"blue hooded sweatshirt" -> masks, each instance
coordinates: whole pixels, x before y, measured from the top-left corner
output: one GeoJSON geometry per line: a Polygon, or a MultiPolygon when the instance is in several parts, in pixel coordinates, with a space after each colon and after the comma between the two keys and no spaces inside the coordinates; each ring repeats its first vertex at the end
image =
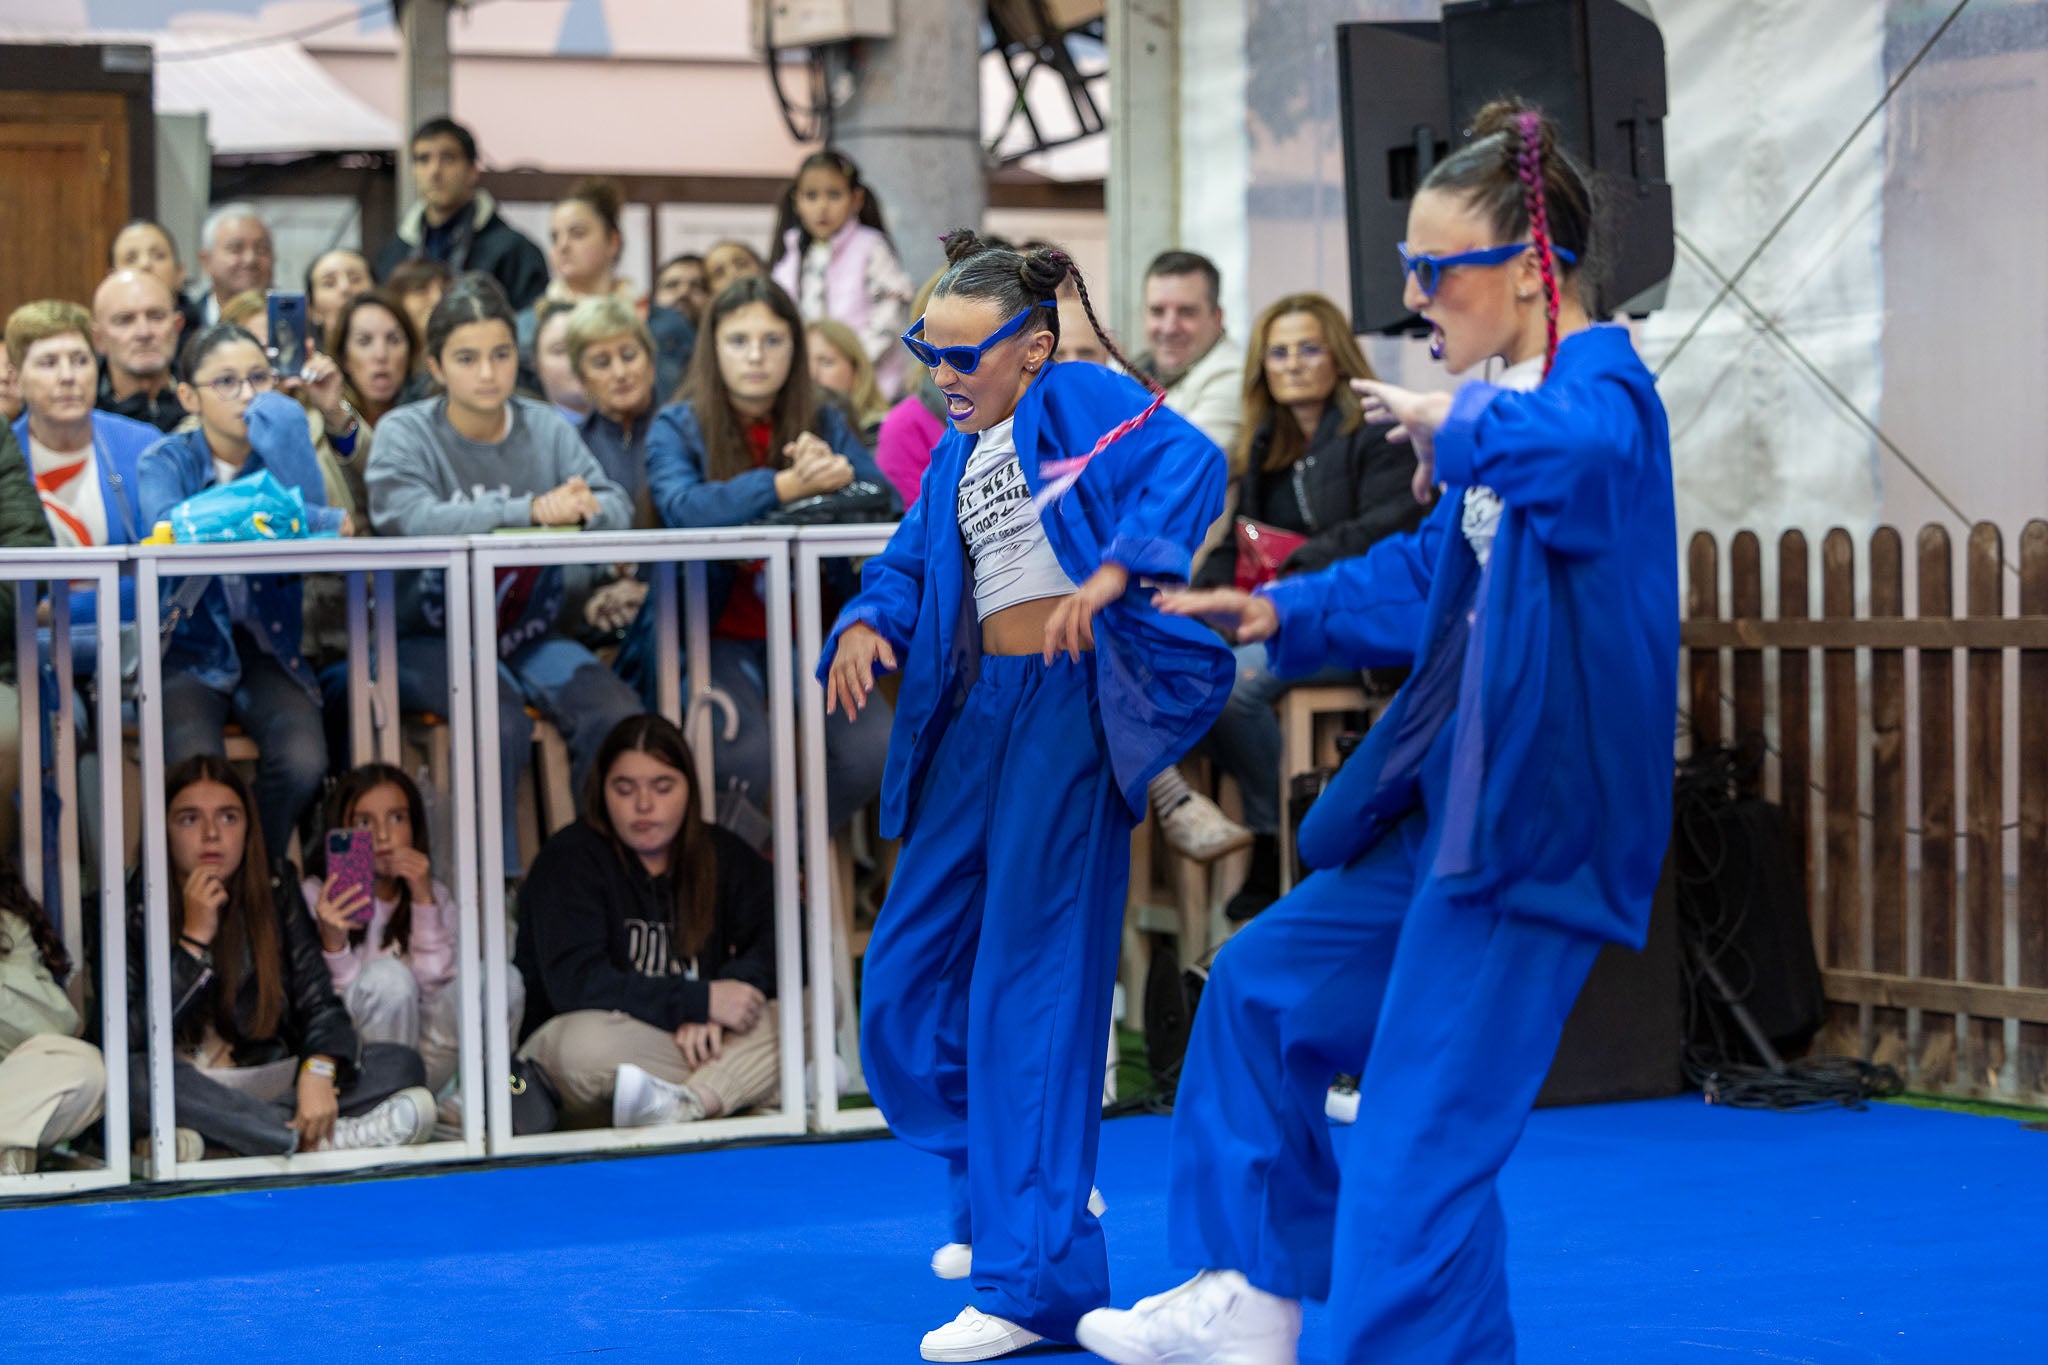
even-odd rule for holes
{"type": "MultiPolygon", "coordinates": [[[[1223,509],[1228,464],[1215,444],[1174,412],[1162,408],[1135,432],[1108,446],[1040,517],[1049,543],[1064,572],[1079,585],[1108,561],[1128,569],[1131,586],[1095,618],[1093,655],[1104,734],[1114,777],[1135,816],[1143,813],[1148,780],[1183,755],[1206,733],[1230,695],[1235,656],[1206,625],[1158,613],[1141,579],[1183,584],[1207,529],[1223,509]]],[[[816,673],[824,681],[843,631],[858,621],[888,641],[903,670],[881,795],[884,838],[906,833],[932,757],[979,672],[980,636],[969,562],[956,514],[957,489],[978,437],[947,429],[924,476],[922,492],[882,554],[866,562],[860,594],[842,609],[816,673]]],[[[1092,363],[1062,362],[1047,367],[1017,404],[1013,433],[1020,466],[1034,497],[1046,483],[1041,464],[1087,454],[1102,435],[1145,409],[1151,397],[1137,382],[1092,363]]]]}
{"type": "Polygon", "coordinates": [[[1310,867],[1339,868],[1356,858],[1421,802],[1420,769],[1446,724],[1453,727],[1444,809],[1433,812],[1435,853],[1427,872],[1455,897],[1639,948],[1670,833],[1678,654],[1677,544],[1667,421],[1653,381],[1623,327],[1598,325],[1564,339],[1545,383],[1528,393],[1468,382],[1436,437],[1436,474],[1450,488],[1420,529],[1380,542],[1362,557],[1264,588],[1282,620],[1269,651],[1275,674],[1295,677],[1330,662],[1359,667],[1413,664],[1414,674],[1304,819],[1298,847],[1310,867]],[[1464,491],[1475,484],[1495,489],[1505,503],[1489,563],[1483,570],[1459,527],[1464,491]]]}

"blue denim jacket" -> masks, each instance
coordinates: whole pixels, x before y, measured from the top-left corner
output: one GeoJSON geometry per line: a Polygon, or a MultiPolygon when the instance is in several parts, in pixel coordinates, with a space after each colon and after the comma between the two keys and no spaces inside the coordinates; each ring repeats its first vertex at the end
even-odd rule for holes
{"type": "MultiPolygon", "coordinates": [[[[304,411],[293,399],[268,392],[253,399],[245,413],[252,448],[237,478],[266,469],[283,485],[300,490],[314,530],[338,530],[346,514],[327,505],[323,479],[310,438],[304,411]]],[[[208,584],[195,609],[180,619],[164,653],[164,668],[189,672],[215,691],[232,692],[240,681],[241,669],[226,590],[218,579],[208,584]]],[[[211,451],[202,428],[168,434],[142,456],[138,468],[142,520],[147,526],[166,518],[172,506],[216,483],[211,451]]],[[[302,591],[298,575],[246,576],[251,614],[248,630],[312,697],[318,698],[317,679],[301,655],[302,591]]],[[[165,606],[178,580],[168,581],[163,597],[165,606]]]]}

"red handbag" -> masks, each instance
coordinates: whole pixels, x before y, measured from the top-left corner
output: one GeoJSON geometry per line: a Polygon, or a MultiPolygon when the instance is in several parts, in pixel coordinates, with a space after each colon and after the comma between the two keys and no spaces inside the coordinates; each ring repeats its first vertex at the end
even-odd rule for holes
{"type": "Polygon", "coordinates": [[[1234,583],[1237,590],[1249,592],[1276,578],[1283,563],[1309,538],[1304,534],[1289,531],[1240,515],[1235,520],[1234,534],[1237,553],[1234,583]]]}

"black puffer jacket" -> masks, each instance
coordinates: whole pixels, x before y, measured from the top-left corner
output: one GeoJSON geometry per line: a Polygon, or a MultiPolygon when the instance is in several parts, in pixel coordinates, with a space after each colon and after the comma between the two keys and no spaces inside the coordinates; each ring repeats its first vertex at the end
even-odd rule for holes
{"type": "MultiPolygon", "coordinates": [[[[1360,555],[1383,537],[1418,526],[1427,509],[1416,503],[1410,487],[1416,464],[1411,448],[1388,442],[1386,426],[1362,425],[1347,434],[1341,430],[1342,412],[1334,402],[1328,406],[1303,457],[1283,471],[1263,470],[1273,420],[1294,421],[1290,412],[1275,413],[1253,438],[1246,472],[1240,479],[1236,515],[1309,536],[1281,567],[1282,576],[1315,571],[1336,561],[1360,555]]],[[[1196,578],[1196,586],[1231,586],[1236,571],[1237,551],[1234,531],[1206,560],[1196,578]]]]}
{"type": "MultiPolygon", "coordinates": [[[[259,1066],[292,1057],[328,1056],[336,1060],[341,1085],[351,1080],[359,1061],[359,1040],[345,1007],[335,992],[313,919],[289,864],[280,862],[272,864],[271,892],[284,968],[284,1009],[274,1035],[264,1038],[244,1038],[233,1046],[232,1060],[237,1067],[259,1066]]],[[[215,972],[174,941],[169,961],[174,1035],[182,1044],[197,1041],[211,1016],[217,983],[215,972]]],[[[130,880],[127,966],[130,1046],[136,1056],[143,1055],[148,1036],[145,987],[146,929],[138,876],[130,880]]],[[[245,965],[234,1005],[234,1017],[245,1032],[256,1010],[258,992],[255,973],[245,965]]]]}

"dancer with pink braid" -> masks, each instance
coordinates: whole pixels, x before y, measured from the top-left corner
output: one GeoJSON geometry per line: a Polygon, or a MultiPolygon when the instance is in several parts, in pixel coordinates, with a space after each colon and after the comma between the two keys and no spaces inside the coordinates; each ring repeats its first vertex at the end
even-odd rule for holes
{"type": "Polygon", "coordinates": [[[1477,115],[1471,144],[1436,166],[1414,199],[1402,251],[1408,304],[1433,326],[1436,352],[1454,374],[1498,358],[1505,371],[1443,395],[1358,380],[1369,418],[1392,420],[1417,453],[1416,491],[1447,490],[1417,532],[1380,541],[1366,555],[1247,594],[1224,590],[1168,594],[1163,611],[1211,620],[1242,642],[1265,640],[1280,677],[1326,667],[1413,666],[1409,681],[1304,819],[1298,849],[1313,873],[1223,948],[1203,995],[1180,1085],[1171,1152],[1169,1250],[1195,1277],[1128,1310],[1097,1310],[1080,1319],[1078,1341],[1119,1365],[1286,1365],[1296,1360],[1303,1299],[1329,1301],[1335,1360],[1393,1365],[1500,1365],[1516,1355],[1505,1277],[1506,1226],[1494,1182],[1518,1140],[1572,1004],[1602,943],[1642,944],[1669,829],[1677,654],[1676,536],[1665,412],[1624,327],[1592,324],[1583,301],[1593,216],[1590,189],[1538,110],[1500,100],[1477,115]],[[1361,1074],[1359,1117],[1338,1151],[1322,1109],[1335,1074],[1361,1074]]]}

